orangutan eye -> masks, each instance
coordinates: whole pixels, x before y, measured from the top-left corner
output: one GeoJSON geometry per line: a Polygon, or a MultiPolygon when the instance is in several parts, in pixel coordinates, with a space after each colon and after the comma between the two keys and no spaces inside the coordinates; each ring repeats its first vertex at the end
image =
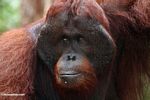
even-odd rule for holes
{"type": "Polygon", "coordinates": [[[69,43],[70,41],[70,40],[67,36],[63,36],[61,41],[65,44],[69,43]]]}
{"type": "Polygon", "coordinates": [[[78,36],[77,39],[76,39],[78,43],[84,42],[84,38],[80,36],[78,36]]]}
{"type": "Polygon", "coordinates": [[[65,42],[68,41],[68,38],[63,38],[64,43],[65,42]]]}

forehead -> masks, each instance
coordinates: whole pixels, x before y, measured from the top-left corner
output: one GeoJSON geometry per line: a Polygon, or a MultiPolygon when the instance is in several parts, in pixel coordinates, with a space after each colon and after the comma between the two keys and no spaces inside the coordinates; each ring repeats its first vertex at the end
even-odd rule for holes
{"type": "Polygon", "coordinates": [[[99,26],[99,24],[97,20],[93,18],[86,16],[81,16],[70,14],[66,12],[62,12],[64,13],[60,13],[54,17],[52,17],[48,18],[47,22],[48,26],[49,24],[52,30],[60,30],[64,29],[62,30],[67,29],[73,31],[77,30],[84,31],[92,31],[97,30],[97,29],[99,26]]]}

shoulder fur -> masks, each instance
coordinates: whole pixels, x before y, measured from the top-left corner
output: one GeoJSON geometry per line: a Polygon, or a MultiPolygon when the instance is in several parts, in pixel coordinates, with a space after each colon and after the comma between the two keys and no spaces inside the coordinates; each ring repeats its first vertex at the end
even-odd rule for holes
{"type": "MultiPolygon", "coordinates": [[[[32,70],[30,70],[34,67],[32,66],[34,61],[33,60],[34,52],[33,48],[34,50],[33,42],[31,41],[29,36],[25,30],[25,29],[21,28],[23,29],[13,30],[2,34],[4,35],[0,36],[0,94],[9,94],[7,93],[14,94],[24,94],[26,95],[32,93],[32,88],[33,90],[32,83],[33,75],[30,75],[30,74],[32,70]]],[[[16,100],[23,100],[29,96],[25,96],[23,97],[13,97],[16,100]]],[[[12,97],[11,98],[2,96],[0,96],[0,99],[3,99],[12,100],[12,97]]]]}

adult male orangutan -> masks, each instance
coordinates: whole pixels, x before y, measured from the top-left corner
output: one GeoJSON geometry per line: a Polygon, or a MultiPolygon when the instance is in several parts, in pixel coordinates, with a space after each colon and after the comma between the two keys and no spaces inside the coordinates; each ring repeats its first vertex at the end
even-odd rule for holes
{"type": "Polygon", "coordinates": [[[98,0],[99,4],[94,0],[55,0],[54,2],[48,11],[46,17],[32,24],[25,27],[4,33],[0,38],[0,99],[3,100],[143,100],[143,88],[150,76],[150,68],[148,65],[148,57],[150,49],[150,0],[98,0]],[[9,94],[19,94],[13,96],[9,94]]]}

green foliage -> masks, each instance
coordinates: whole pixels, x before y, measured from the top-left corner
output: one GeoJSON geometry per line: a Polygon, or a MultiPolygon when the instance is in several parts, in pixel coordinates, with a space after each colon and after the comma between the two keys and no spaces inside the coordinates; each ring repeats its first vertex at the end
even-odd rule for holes
{"type": "Polygon", "coordinates": [[[146,84],[145,86],[144,93],[144,100],[150,100],[150,84],[146,84]]]}
{"type": "Polygon", "coordinates": [[[20,17],[19,10],[19,1],[21,0],[0,0],[0,33],[9,29],[13,27],[15,27],[19,26],[20,17]]]}

